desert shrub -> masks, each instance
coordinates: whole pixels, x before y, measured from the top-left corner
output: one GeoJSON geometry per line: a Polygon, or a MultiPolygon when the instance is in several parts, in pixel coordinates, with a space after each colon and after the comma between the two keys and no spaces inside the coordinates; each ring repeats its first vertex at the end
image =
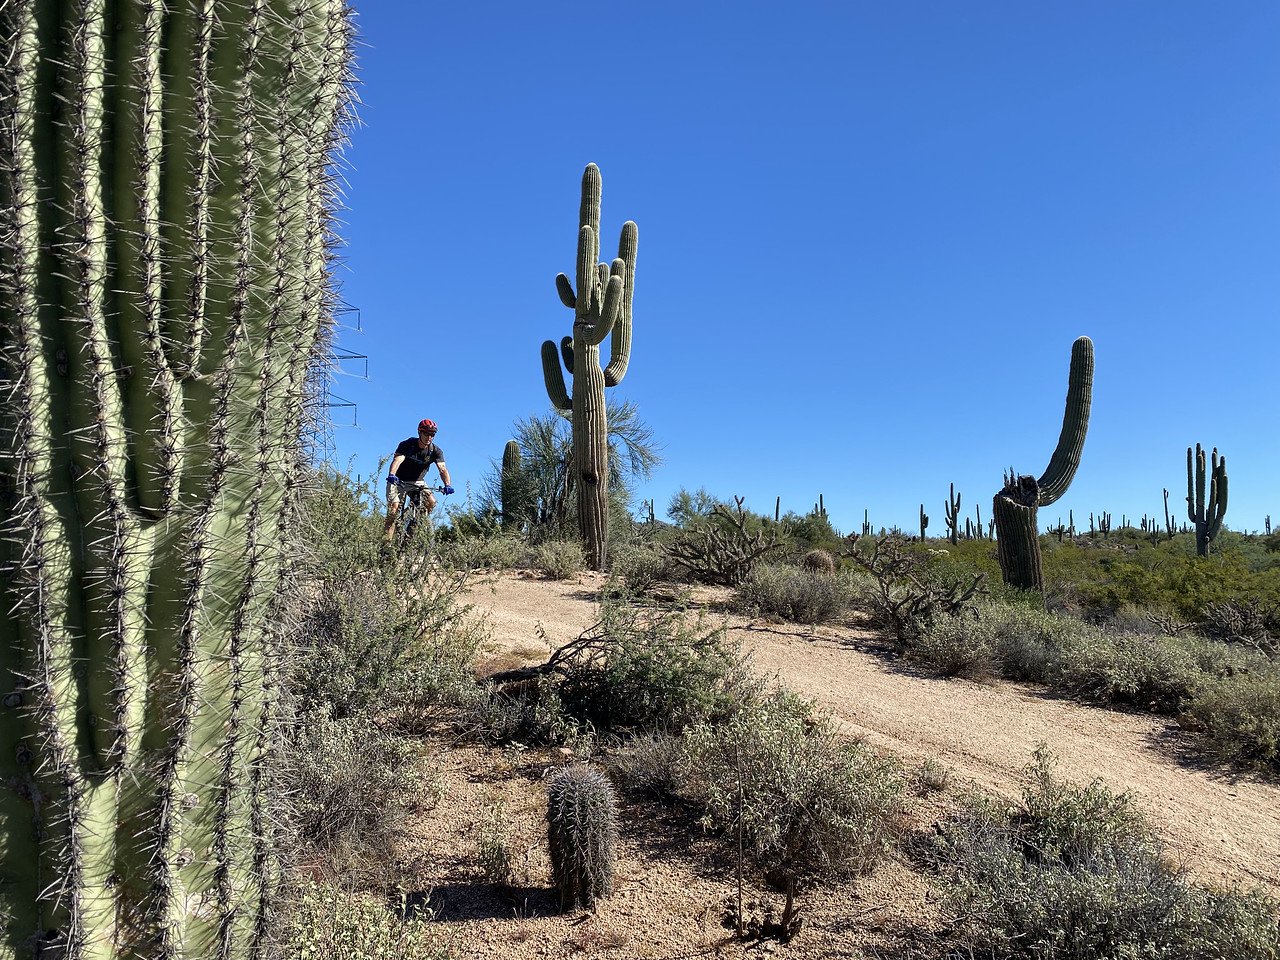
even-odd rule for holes
{"type": "Polygon", "coordinates": [[[1247,673],[1233,671],[1220,677],[1206,678],[1188,710],[1199,723],[1207,751],[1217,757],[1243,765],[1269,770],[1273,774],[1280,773],[1280,678],[1271,672],[1247,673]]]}
{"type": "Polygon", "coordinates": [[[601,619],[579,637],[553,652],[547,663],[491,678],[492,683],[465,707],[473,726],[484,737],[495,740],[516,739],[528,742],[563,742],[595,733],[668,729],[677,731],[698,720],[720,721],[754,701],[765,684],[749,670],[748,658],[738,645],[728,641],[723,627],[709,627],[704,618],[637,604],[625,594],[605,593],[601,603],[601,619]]]}
{"type": "Polygon", "coordinates": [[[413,584],[406,582],[399,567],[384,565],[348,572],[346,577],[316,584],[314,600],[304,609],[292,660],[291,687],[301,712],[325,710],[336,719],[373,710],[391,711],[412,701],[422,701],[424,694],[466,682],[470,666],[484,633],[467,606],[457,602],[467,577],[440,568],[422,572],[413,584]]]}
{"type": "Polygon", "coordinates": [[[608,759],[610,772],[621,786],[647,798],[668,801],[679,797],[691,774],[688,755],[682,738],[675,736],[664,730],[643,732],[610,753],[608,759]]]}
{"type": "Polygon", "coordinates": [[[414,758],[412,741],[389,734],[363,718],[330,719],[322,711],[306,717],[298,724],[288,777],[294,799],[294,822],[300,838],[305,844],[339,855],[358,856],[375,861],[389,850],[391,839],[403,816],[405,798],[418,792],[423,781],[414,758]]]}
{"type": "Polygon", "coordinates": [[[679,612],[637,607],[624,598],[601,602],[601,619],[596,627],[563,649],[564,654],[558,661],[556,691],[568,713],[600,730],[669,728],[675,731],[700,720],[716,722],[736,712],[756,698],[763,683],[751,674],[746,654],[726,637],[724,627],[710,628],[702,618],[692,618],[679,612]]]}
{"type": "Polygon", "coordinates": [[[796,623],[812,624],[830,621],[850,608],[854,594],[848,577],[834,574],[824,574],[783,564],[757,566],[737,588],[734,603],[736,609],[753,616],[772,616],[796,623]]]}
{"type": "Polygon", "coordinates": [[[735,835],[739,822],[750,858],[768,880],[784,888],[789,897],[782,927],[787,928],[795,885],[804,878],[855,874],[871,868],[890,846],[900,826],[904,781],[896,761],[878,758],[865,745],[840,736],[828,717],[815,714],[809,704],[790,694],[778,691],[719,725],[701,723],[689,729],[684,738],[692,775],[686,783],[687,795],[703,809],[706,826],[735,835]]]}
{"type": "Polygon", "coordinates": [[[511,824],[506,815],[504,806],[499,801],[487,809],[477,831],[476,848],[476,859],[485,882],[496,884],[509,883],[513,873],[513,859],[510,843],[511,824]]]}
{"type": "Polygon", "coordinates": [[[1255,596],[1240,600],[1229,600],[1207,604],[1202,612],[1201,632],[1210,637],[1230,643],[1241,643],[1254,648],[1274,658],[1280,645],[1280,603],[1268,603],[1255,596]]]}
{"type": "Polygon", "coordinates": [[[585,558],[581,544],[575,541],[557,540],[548,540],[531,547],[523,558],[527,566],[538,571],[549,579],[563,580],[575,577],[585,569],[585,558]]]}
{"type": "Polygon", "coordinates": [[[659,583],[674,579],[676,572],[664,548],[655,542],[622,544],[610,553],[610,572],[622,585],[625,589],[636,595],[644,594],[659,583]]]}
{"type": "Polygon", "coordinates": [[[308,881],[286,896],[280,919],[277,943],[279,956],[305,960],[447,960],[451,953],[432,923],[430,913],[411,916],[397,915],[385,902],[356,894],[335,885],[308,881]]]}
{"type": "Polygon", "coordinates": [[[513,568],[523,556],[524,545],[520,537],[507,533],[489,531],[438,539],[438,556],[442,562],[455,569],[472,570],[503,570],[513,568]]]}
{"type": "Polygon", "coordinates": [[[1100,957],[1245,958],[1273,957],[1280,946],[1274,903],[1259,893],[1224,892],[1190,885],[1169,863],[1160,844],[1127,794],[1113,795],[1099,780],[1083,787],[1060,781],[1053,773],[1053,759],[1043,744],[1036,752],[1020,808],[972,795],[963,809],[946,823],[935,843],[949,905],[971,954],[1048,960],[1083,960],[1100,957]]]}
{"type": "Polygon", "coordinates": [[[905,649],[910,660],[926,662],[944,676],[961,677],[974,680],[988,680],[1002,675],[1002,664],[995,636],[988,622],[964,615],[938,617],[905,649]]]}

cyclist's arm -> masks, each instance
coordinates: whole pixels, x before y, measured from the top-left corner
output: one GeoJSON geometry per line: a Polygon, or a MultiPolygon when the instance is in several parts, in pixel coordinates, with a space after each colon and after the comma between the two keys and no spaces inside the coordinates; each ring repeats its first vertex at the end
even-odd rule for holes
{"type": "Polygon", "coordinates": [[[403,455],[397,455],[393,458],[388,471],[389,475],[394,475],[398,477],[397,469],[402,464],[405,458],[403,455]]]}
{"type": "Polygon", "coordinates": [[[436,464],[439,476],[445,486],[452,486],[448,470],[444,461],[436,461],[436,464]]]}

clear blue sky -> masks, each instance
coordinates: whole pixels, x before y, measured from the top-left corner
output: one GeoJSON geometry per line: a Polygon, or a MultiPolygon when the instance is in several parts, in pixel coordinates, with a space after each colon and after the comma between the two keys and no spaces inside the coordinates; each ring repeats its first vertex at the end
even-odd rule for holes
{"type": "Polygon", "coordinates": [[[555,296],[555,273],[573,273],[580,173],[592,161],[603,171],[603,252],[612,257],[623,221],[639,223],[633,359],[616,395],[636,401],[666,460],[639,493],[663,506],[679,487],[743,496],[756,511],[809,510],[822,493],[832,522],[848,533],[867,510],[874,525],[915,527],[921,501],[939,535],[950,482],[987,518],[1004,469],[1041,474],[1060,430],[1071,342],[1082,333],[1094,339],[1097,365],[1091,424],[1081,467],[1065,498],[1041,512],[1042,524],[1108,510],[1114,522],[1162,511],[1161,488],[1185,517],[1186,448],[1199,442],[1226,455],[1230,480],[1228,527],[1254,530],[1280,508],[1280,2],[1064,2],[456,4],[368,0],[358,5],[361,123],[349,146],[343,297],[360,310],[363,332],[341,331],[339,347],[368,356],[368,382],[340,375],[333,389],[358,404],[359,427],[335,427],[337,459],[368,475],[424,415],[436,420],[456,487],[477,486],[518,418],[547,411],[539,344],[571,333],[572,314],[555,296]]]}

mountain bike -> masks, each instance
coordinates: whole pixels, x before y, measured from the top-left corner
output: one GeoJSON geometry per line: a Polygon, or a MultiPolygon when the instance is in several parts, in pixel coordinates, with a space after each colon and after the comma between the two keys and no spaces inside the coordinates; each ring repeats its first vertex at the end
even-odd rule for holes
{"type": "Polygon", "coordinates": [[[393,541],[398,550],[415,541],[415,537],[420,536],[427,546],[433,541],[434,525],[431,512],[422,509],[422,501],[423,493],[429,490],[443,495],[447,495],[444,485],[430,485],[424,479],[411,482],[401,481],[399,485],[402,495],[400,512],[396,519],[393,541]],[[418,533],[419,519],[423,525],[422,534],[418,533]]]}

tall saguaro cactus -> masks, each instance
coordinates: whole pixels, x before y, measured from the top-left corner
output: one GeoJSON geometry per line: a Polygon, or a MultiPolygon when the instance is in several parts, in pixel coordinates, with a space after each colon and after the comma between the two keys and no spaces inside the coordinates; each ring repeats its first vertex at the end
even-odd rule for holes
{"type": "Polygon", "coordinates": [[[1039,506],[1056,502],[1067,490],[1079,465],[1088,427],[1094,368],[1093,344],[1088,337],[1080,337],[1073,343],[1064,419],[1057,446],[1043,475],[1038,479],[1028,475],[1017,476],[1011,470],[1004,485],[993,501],[993,512],[997,535],[997,552],[1005,582],[1023,589],[1043,590],[1043,577],[1038,534],[1037,511],[1039,506]]]}
{"type": "Polygon", "coordinates": [[[308,366],[326,346],[335,298],[329,275],[335,190],[332,165],[349,104],[350,22],[344,0],[8,0],[0,12],[0,604],[0,957],[241,958],[261,953],[275,877],[273,783],[285,569],[282,545],[292,498],[284,481],[295,472],[308,366]]]}
{"type": "Polygon", "coordinates": [[[565,273],[557,275],[556,286],[562,302],[574,310],[573,336],[564,337],[559,346],[549,340],[542,344],[542,362],[547,392],[554,407],[571,415],[573,439],[572,452],[577,479],[579,525],[590,568],[602,570],[607,564],[608,500],[608,448],[605,388],[620,384],[629,365],[632,329],[632,309],[638,230],[635,222],[628,221],[622,227],[617,256],[610,265],[599,262],[602,176],[595,164],[588,164],[582,177],[575,290],[565,273]],[[600,345],[611,334],[610,361],[603,369],[600,362],[600,345]],[[572,377],[572,394],[567,392],[560,359],[572,377]]]}
{"type": "Polygon", "coordinates": [[[1227,507],[1228,483],[1224,457],[1219,459],[1217,448],[1213,449],[1209,469],[1207,473],[1205,451],[1196,443],[1194,462],[1191,447],[1187,452],[1188,492],[1188,516],[1195,526],[1197,555],[1208,556],[1211,542],[1218,536],[1227,507]],[[1208,497],[1206,504],[1206,478],[1208,497]]]}

